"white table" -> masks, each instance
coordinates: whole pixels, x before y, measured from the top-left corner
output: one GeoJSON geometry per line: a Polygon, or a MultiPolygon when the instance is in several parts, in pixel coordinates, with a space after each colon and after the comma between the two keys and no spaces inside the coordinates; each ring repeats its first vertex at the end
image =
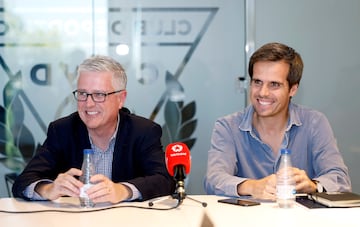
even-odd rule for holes
{"type": "MultiPolygon", "coordinates": [[[[134,208],[121,206],[135,205],[145,207],[149,207],[148,202],[137,202],[123,203],[116,205],[117,208],[100,211],[81,213],[72,213],[50,212],[19,214],[0,213],[0,227],[13,227],[17,226],[36,227],[48,226],[55,227],[86,227],[94,226],[101,227],[108,227],[115,226],[119,227],[130,226],[155,226],[153,227],[170,226],[174,227],[181,226],[212,226],[204,224],[204,217],[208,217],[214,226],[220,227],[243,226],[263,226],[267,227],[274,226],[323,226],[327,227],[338,226],[350,227],[355,226],[360,226],[360,208],[329,208],[309,209],[297,203],[294,208],[284,209],[278,208],[277,203],[263,203],[259,206],[247,207],[242,207],[233,205],[218,203],[217,200],[224,197],[205,195],[195,195],[190,197],[207,203],[208,204],[205,208],[200,204],[187,198],[184,201],[178,208],[171,210],[164,211],[134,208]]],[[[29,202],[11,198],[0,198],[0,210],[15,211],[50,210],[59,210],[72,211],[76,212],[90,209],[80,208],[78,200],[73,198],[62,198],[53,202],[29,202]]],[[[175,205],[177,201],[168,197],[164,197],[160,200],[155,202],[153,208],[167,208],[175,205]]],[[[113,207],[107,204],[102,204],[92,209],[113,207]]]]}

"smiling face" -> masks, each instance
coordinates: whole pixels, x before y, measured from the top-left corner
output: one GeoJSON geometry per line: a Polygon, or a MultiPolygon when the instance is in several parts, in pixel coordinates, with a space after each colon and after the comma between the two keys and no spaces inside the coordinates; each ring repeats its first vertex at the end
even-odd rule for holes
{"type": "MultiPolygon", "coordinates": [[[[119,109],[123,107],[126,97],[126,90],[106,96],[105,102],[98,103],[93,101],[92,97],[88,96],[87,101],[78,101],[77,104],[78,110],[80,117],[87,127],[90,132],[92,131],[98,134],[112,132],[114,131],[116,126],[118,113],[119,109]]],[[[77,91],[85,92],[89,94],[97,92],[106,93],[116,91],[112,83],[112,72],[100,72],[82,71],[79,76],[77,87],[77,91]]]]}
{"type": "Polygon", "coordinates": [[[265,117],[287,116],[288,106],[290,101],[290,97],[295,96],[298,86],[297,84],[290,88],[288,83],[287,78],[289,71],[289,64],[283,61],[259,61],[254,64],[253,70],[253,74],[251,82],[250,91],[250,100],[253,106],[258,117],[265,117]]]}

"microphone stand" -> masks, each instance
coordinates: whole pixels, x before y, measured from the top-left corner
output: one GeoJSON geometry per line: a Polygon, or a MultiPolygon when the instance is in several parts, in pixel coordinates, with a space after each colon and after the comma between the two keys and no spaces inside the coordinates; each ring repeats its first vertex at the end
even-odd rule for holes
{"type": "MultiPolygon", "coordinates": [[[[183,187],[179,187],[177,191],[178,192],[176,192],[171,196],[173,199],[177,199],[178,201],[178,206],[181,205],[184,199],[187,198],[195,202],[199,203],[204,207],[208,206],[207,205],[207,203],[205,202],[200,201],[193,198],[189,196],[187,196],[183,187]]],[[[183,183],[183,181],[179,181],[178,184],[183,183]]]]}
{"type": "MultiPolygon", "coordinates": [[[[178,205],[176,206],[180,206],[185,198],[187,198],[191,200],[201,204],[204,207],[208,206],[206,202],[202,202],[186,195],[185,190],[185,186],[184,181],[185,177],[184,168],[175,168],[174,178],[177,180],[176,188],[177,188],[175,193],[171,195],[172,198],[178,200],[178,205]]],[[[153,202],[149,202],[149,206],[153,206],[154,204],[153,202]]]]}
{"type": "MultiPolygon", "coordinates": [[[[186,195],[185,191],[176,190],[178,191],[176,192],[170,196],[173,200],[174,199],[178,200],[178,202],[177,206],[180,206],[185,198],[187,198],[193,201],[201,204],[203,208],[204,207],[207,207],[207,203],[205,202],[200,201],[191,197],[186,195]]],[[[164,200],[168,198],[169,197],[165,198],[164,198],[153,201],[150,201],[148,204],[150,207],[154,205],[155,202],[159,202],[164,200]]],[[[180,189],[182,188],[177,188],[180,189]]],[[[180,183],[179,181],[178,183],[180,183]]]]}
{"type": "Polygon", "coordinates": [[[177,183],[176,187],[177,189],[175,193],[172,196],[173,199],[177,199],[179,205],[182,203],[185,198],[189,198],[191,200],[202,204],[203,208],[207,206],[207,203],[199,201],[186,195],[185,191],[185,187],[184,180],[186,177],[185,173],[184,172],[184,168],[175,168],[174,177],[176,180],[177,178],[177,183]]]}

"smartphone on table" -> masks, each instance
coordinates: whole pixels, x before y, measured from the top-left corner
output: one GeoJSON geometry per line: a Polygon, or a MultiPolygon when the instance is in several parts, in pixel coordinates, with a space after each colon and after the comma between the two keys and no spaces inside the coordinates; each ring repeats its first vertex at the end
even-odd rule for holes
{"type": "Polygon", "coordinates": [[[253,206],[260,205],[260,203],[255,201],[241,199],[235,198],[229,198],[225,199],[222,199],[218,200],[218,202],[223,203],[231,204],[235,205],[244,206],[253,206]]]}

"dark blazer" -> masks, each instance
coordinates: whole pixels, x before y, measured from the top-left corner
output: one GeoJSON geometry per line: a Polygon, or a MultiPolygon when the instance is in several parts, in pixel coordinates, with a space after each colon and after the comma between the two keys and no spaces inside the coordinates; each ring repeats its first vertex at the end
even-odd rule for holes
{"type": "MultiPolygon", "coordinates": [[[[156,197],[167,195],[174,193],[175,187],[175,180],[168,174],[165,163],[164,153],[162,149],[161,140],[162,131],[160,126],[152,121],[129,113],[128,109],[124,108],[119,111],[120,115],[120,122],[117,134],[113,156],[112,171],[112,182],[128,182],[132,184],[141,192],[143,201],[156,197]]],[[[42,146],[38,149],[36,154],[15,181],[12,188],[13,196],[28,199],[24,197],[23,192],[27,186],[36,181],[43,179],[47,179],[54,180],[59,173],[65,172],[71,168],[81,168],[83,156],[83,149],[91,147],[87,130],[85,125],[80,118],[77,111],[68,116],[57,120],[49,124],[46,140],[42,146]]]]}

